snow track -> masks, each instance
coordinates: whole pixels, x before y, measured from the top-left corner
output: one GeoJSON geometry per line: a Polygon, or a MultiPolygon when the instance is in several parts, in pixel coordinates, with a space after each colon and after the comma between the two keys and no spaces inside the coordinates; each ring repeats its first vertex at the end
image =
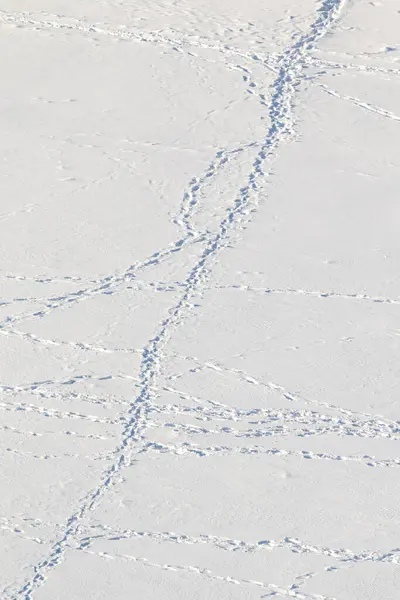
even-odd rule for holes
{"type": "MultiPolygon", "coordinates": [[[[13,260],[11,250],[3,267],[0,330],[6,368],[0,380],[2,423],[2,451],[20,461],[42,460],[59,465],[27,484],[42,491],[26,502],[21,484],[17,484],[15,517],[11,484],[10,502],[3,505],[0,526],[5,536],[36,547],[18,559],[13,577],[2,583],[2,597],[12,600],[100,597],[99,585],[112,597],[241,598],[276,597],[317,600],[348,599],[356,596],[335,596],[343,588],[337,577],[363,562],[386,563],[396,570],[399,558],[387,520],[394,517],[400,459],[396,453],[400,426],[390,407],[395,381],[366,373],[373,351],[357,354],[348,349],[354,338],[379,347],[390,379],[398,341],[396,277],[390,270],[381,287],[335,289],[335,277],[313,286],[319,246],[294,251],[289,267],[270,246],[289,220],[280,214],[282,200],[274,200],[281,157],[293,153],[306,136],[301,128],[309,102],[313,119],[323,96],[396,126],[396,112],[331,87],[327,72],[391,78],[397,69],[378,64],[343,63],[318,56],[346,30],[339,20],[355,6],[345,0],[303,2],[297,18],[278,8],[267,12],[279,41],[275,47],[269,31],[257,30],[249,15],[247,25],[217,12],[209,37],[179,28],[180,17],[204,25],[207,1],[183,10],[167,5],[164,28],[135,27],[136,3],[100,3],[109,16],[100,23],[69,6],[48,14],[45,1],[35,12],[13,12],[6,1],[0,1],[0,26],[10,38],[22,36],[52,45],[65,57],[64,43],[89,52],[101,78],[103,57],[118,71],[123,48],[127,48],[127,65],[151,52],[146,72],[135,72],[134,96],[153,99],[166,92],[166,115],[160,117],[161,141],[135,140],[134,108],[131,113],[124,87],[116,103],[106,72],[93,129],[90,124],[90,86],[86,89],[88,126],[78,144],[71,142],[82,122],[79,101],[47,100],[49,107],[64,103],[56,119],[67,117],[66,132],[53,124],[37,134],[50,158],[74,182],[60,227],[61,242],[49,237],[54,260],[38,254],[28,272],[30,246],[13,260]],[[69,209],[82,236],[83,253],[71,262],[63,246],[70,230],[69,209]],[[104,212],[116,268],[103,274],[100,220],[104,212]],[[115,235],[112,218],[129,203],[143,205],[143,233],[121,213],[115,235]],[[85,260],[85,226],[89,241],[98,240],[89,261],[99,265],[98,274],[71,266],[85,260]],[[179,96],[186,79],[178,71],[196,73],[198,88],[191,88],[181,106],[179,96]],[[364,546],[374,540],[373,503],[389,500],[377,522],[377,549],[364,546]],[[218,107],[203,111],[199,95],[218,93],[224,95],[218,107]],[[188,110],[188,133],[174,133],[183,104],[188,110]],[[282,553],[296,561],[281,574],[272,557],[282,553]],[[155,207],[139,194],[148,186],[164,201],[155,207]],[[132,130],[122,140],[113,131],[127,115],[132,130]],[[176,534],[160,530],[169,517],[187,531],[176,534]],[[285,310],[298,315],[299,335],[285,321],[285,310]],[[262,272],[252,249],[251,231],[259,238],[262,272]],[[123,182],[105,201],[101,190],[121,177],[123,182]],[[63,469],[71,457],[81,462],[76,483],[72,464],[64,478],[63,469]],[[88,183],[77,159],[78,148],[87,158],[88,183]],[[199,146],[186,165],[182,156],[199,137],[199,146]],[[369,381],[375,388],[368,403],[359,398],[369,381]],[[347,519],[360,520],[361,538],[356,540],[357,526],[345,527],[347,519]],[[169,574],[147,580],[141,568],[169,574]],[[272,558],[263,569],[257,562],[260,550],[272,558]],[[227,582],[253,595],[232,595],[227,582]],[[238,565],[236,557],[244,553],[255,562],[238,565]],[[120,565],[108,577],[102,562],[120,565]],[[102,174],[96,160],[113,169],[110,176],[102,174]],[[165,220],[165,227],[154,224],[157,210],[165,220]],[[78,574],[76,556],[89,566],[78,574]],[[319,577],[328,573],[334,584],[319,583],[319,577]],[[193,574],[204,580],[199,596],[193,574]],[[232,553],[232,563],[219,557],[223,550],[232,553]],[[168,188],[177,172],[184,182],[168,188]],[[285,281],[286,272],[306,282],[285,281]],[[343,493],[345,511],[340,513],[338,495],[343,493]],[[270,333],[278,321],[283,324],[280,334],[270,333]],[[162,118],[173,127],[169,133],[162,130],[162,118]],[[214,81],[227,76],[226,90],[214,81]],[[164,156],[180,156],[163,167],[164,156]],[[251,540],[258,522],[260,542],[251,540]],[[348,539],[354,542],[354,550],[344,549],[348,539]],[[343,380],[331,373],[344,368],[343,380]],[[84,213],[72,198],[82,198],[84,213]],[[389,401],[377,400],[383,388],[389,401]],[[254,339],[240,331],[254,329],[254,339]],[[385,494],[386,474],[393,474],[385,494]],[[181,546],[195,549],[184,556],[181,546]],[[182,583],[171,578],[183,573],[182,583]]],[[[48,205],[2,210],[4,223],[39,214],[37,239],[57,196],[51,191],[48,205]]],[[[303,179],[301,157],[293,160],[285,178],[303,179]]],[[[308,239],[300,224],[289,236],[285,248],[308,239]]],[[[381,252],[380,239],[373,235],[377,255],[393,256],[394,246],[381,252]]],[[[311,210],[309,220],[324,218],[324,196],[315,217],[311,210]]],[[[8,467],[14,478],[22,477],[17,463],[8,467]]],[[[257,1],[251,3],[256,15],[264,11],[257,1]]],[[[37,87],[49,94],[46,81],[37,87]]],[[[148,22],[157,17],[149,8],[148,22]]],[[[352,260],[346,275],[352,280],[352,260]]]]}

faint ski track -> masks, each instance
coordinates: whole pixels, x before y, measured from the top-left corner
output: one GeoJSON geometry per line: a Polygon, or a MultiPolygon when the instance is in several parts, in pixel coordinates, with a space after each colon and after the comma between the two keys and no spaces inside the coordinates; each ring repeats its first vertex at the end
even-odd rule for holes
{"type": "MultiPolygon", "coordinates": [[[[158,333],[144,349],[140,374],[140,393],[133,401],[125,416],[125,424],[120,444],[116,451],[116,460],[110,469],[106,470],[99,486],[89,493],[76,510],[67,520],[62,537],[53,545],[49,555],[34,568],[35,574],[26,584],[10,596],[15,600],[32,600],[35,591],[45,582],[47,574],[62,562],[71,543],[79,535],[80,521],[96,506],[107,489],[114,484],[119,473],[131,463],[134,444],[142,439],[152,404],[152,392],[163,356],[163,348],[167,343],[174,328],[179,326],[188,310],[192,307],[190,300],[195,293],[202,288],[212,263],[218,253],[229,244],[229,232],[250,217],[257,207],[259,186],[258,180],[267,176],[262,167],[267,158],[275,157],[279,145],[294,134],[294,123],[292,113],[293,98],[297,85],[301,83],[306,54],[337,20],[347,0],[324,0],[321,4],[309,33],[302,36],[295,44],[284,51],[278,62],[277,76],[274,83],[269,112],[271,123],[266,138],[257,155],[247,181],[226,217],[221,221],[218,233],[209,239],[200,259],[194,266],[186,281],[184,293],[167,318],[160,323],[158,333]]],[[[169,565],[157,565],[135,557],[125,557],[126,560],[143,561],[150,566],[171,569],[182,569],[219,581],[256,585],[268,589],[286,597],[323,599],[320,595],[303,595],[294,589],[288,590],[249,580],[235,580],[229,577],[216,576],[206,570],[195,567],[173,567],[169,565]]],[[[79,24],[72,25],[46,21],[45,27],[63,28],[79,30],[90,35],[104,33],[94,27],[84,28],[79,24]]],[[[3,16],[1,20],[15,23],[44,26],[33,19],[13,16],[3,16]]],[[[151,35],[147,37],[134,33],[131,38],[139,37],[140,41],[159,42],[158,38],[151,35]]],[[[109,281],[104,285],[110,287],[131,272],[132,268],[123,275],[109,281]]],[[[96,288],[89,293],[84,291],[77,295],[91,295],[98,292],[96,288]]],[[[156,253],[153,260],[159,261],[160,253],[156,253]]],[[[152,259],[147,259],[146,266],[152,265],[152,259]]],[[[171,249],[162,252],[169,254],[171,249]]],[[[185,225],[187,231],[189,221],[185,225]]]]}
{"type": "MultiPolygon", "coordinates": [[[[24,332],[9,325],[33,317],[42,317],[57,308],[68,306],[70,302],[93,298],[95,293],[84,293],[74,299],[69,295],[59,298],[18,297],[7,300],[0,300],[0,306],[6,306],[24,302],[38,303],[44,305],[44,310],[19,314],[14,317],[8,317],[0,326],[0,335],[17,337],[28,342],[36,344],[59,346],[69,346],[78,350],[107,353],[132,353],[141,354],[143,350],[139,348],[109,348],[101,345],[97,346],[82,342],[41,338],[31,333],[24,332]]],[[[305,296],[324,298],[339,298],[385,304],[400,304],[400,299],[380,297],[357,293],[342,293],[334,291],[310,290],[287,288],[275,288],[257,287],[241,284],[234,284],[230,285],[216,285],[207,287],[203,289],[217,290],[230,289],[262,294],[305,296]]],[[[145,283],[132,279],[132,288],[139,290],[145,288],[153,289],[157,291],[177,291],[186,285],[181,282],[174,282],[170,284],[162,282],[145,283]]],[[[185,195],[182,205],[182,219],[175,218],[176,223],[185,227],[189,231],[193,230],[189,220],[189,216],[197,203],[194,193],[185,195]],[[186,205],[191,205],[189,210],[186,205]]],[[[111,290],[104,290],[102,285],[99,293],[113,294],[124,292],[121,287],[111,290]]],[[[200,186],[196,179],[195,187],[200,186]]],[[[73,296],[78,295],[74,291],[73,296]]]]}
{"type": "Polygon", "coordinates": [[[233,284],[231,285],[215,285],[209,289],[228,289],[244,291],[262,294],[269,294],[273,295],[277,294],[282,295],[309,296],[323,298],[340,298],[354,300],[367,301],[375,303],[392,304],[400,304],[400,298],[388,298],[358,293],[344,293],[333,291],[313,290],[289,288],[279,288],[257,287],[250,286],[250,285],[233,284]]]}
{"type": "MultiPolygon", "coordinates": [[[[270,381],[264,381],[253,375],[243,370],[222,365],[219,361],[211,360],[205,362],[193,356],[187,357],[182,357],[178,357],[193,363],[197,366],[189,370],[193,373],[208,370],[221,374],[226,373],[230,373],[234,375],[244,382],[253,385],[259,386],[281,395],[288,400],[295,402],[299,401],[309,405],[313,405],[337,412],[343,415],[356,418],[363,417],[369,419],[373,422],[377,420],[382,423],[389,423],[396,427],[399,427],[399,421],[394,421],[386,418],[381,415],[360,411],[351,410],[322,400],[309,398],[288,390],[278,383],[270,381]]],[[[173,379],[180,378],[177,374],[173,379]]]]}
{"type": "Polygon", "coordinates": [[[361,100],[355,97],[347,95],[342,95],[330,88],[324,84],[319,84],[319,86],[323,91],[329,95],[342,100],[347,101],[356,106],[380,116],[396,121],[400,121],[400,117],[391,112],[380,107],[361,100]]]}
{"type": "MultiPolygon", "coordinates": [[[[117,528],[98,523],[91,525],[82,525],[82,534],[75,549],[82,550],[87,548],[94,542],[99,540],[110,541],[133,539],[147,539],[170,544],[203,545],[209,545],[228,552],[236,552],[251,553],[263,551],[268,552],[278,549],[286,549],[295,554],[314,554],[322,556],[327,556],[346,564],[358,562],[382,562],[400,564],[400,550],[397,548],[386,551],[378,552],[369,550],[355,551],[350,549],[319,546],[294,537],[284,537],[280,539],[262,539],[255,541],[247,541],[206,534],[195,536],[174,532],[139,531],[126,528],[117,528]]],[[[30,536],[24,531],[24,527],[28,527],[41,530],[45,528],[58,531],[62,530],[62,525],[20,515],[18,519],[11,519],[4,517],[0,517],[0,529],[7,532],[22,536],[41,544],[48,543],[44,537],[30,536]]]]}
{"type": "Polygon", "coordinates": [[[254,586],[263,589],[271,590],[275,596],[279,596],[287,598],[294,598],[298,600],[336,600],[333,598],[327,597],[317,594],[310,594],[298,592],[292,587],[286,588],[265,582],[249,579],[239,579],[235,577],[217,575],[208,569],[191,565],[180,565],[162,564],[153,562],[144,557],[124,554],[110,554],[106,552],[94,552],[84,548],[83,553],[100,557],[104,559],[111,560],[118,559],[138,564],[144,567],[156,568],[168,571],[180,571],[195,575],[211,580],[236,585],[254,586]]]}
{"type": "Polygon", "coordinates": [[[332,461],[355,462],[371,467],[396,467],[400,466],[400,458],[388,459],[377,459],[373,456],[341,455],[336,455],[329,453],[319,453],[306,450],[294,450],[279,448],[267,448],[260,446],[232,447],[216,445],[205,447],[187,442],[183,442],[179,445],[169,444],[164,444],[157,442],[148,442],[144,450],[181,456],[189,454],[202,458],[218,455],[241,454],[246,455],[291,456],[311,460],[327,460],[332,461]]]}
{"type": "Polygon", "coordinates": [[[70,459],[77,459],[81,460],[83,459],[91,461],[99,461],[110,460],[113,458],[112,453],[99,453],[91,455],[85,455],[77,453],[76,454],[63,452],[59,455],[55,455],[50,453],[46,453],[40,454],[28,451],[24,451],[14,448],[7,447],[1,450],[4,452],[9,453],[29,459],[44,460],[53,460],[58,459],[58,460],[67,458],[70,459]]]}
{"type": "Polygon", "coordinates": [[[315,66],[333,70],[353,70],[364,73],[376,75],[393,75],[397,76],[400,75],[400,69],[396,68],[387,68],[376,66],[351,63],[343,63],[324,59],[320,59],[316,57],[309,57],[308,61],[310,65],[314,65],[315,66]]]}
{"type": "Polygon", "coordinates": [[[94,415],[80,413],[72,411],[60,411],[46,407],[22,402],[0,402],[0,410],[11,412],[20,411],[33,412],[46,417],[52,417],[60,419],[68,418],[73,419],[85,420],[104,424],[115,425],[123,423],[122,418],[111,419],[94,415]]]}
{"type": "Polygon", "coordinates": [[[215,420],[241,422],[247,422],[253,425],[263,425],[265,428],[256,428],[240,429],[230,426],[208,428],[202,425],[173,422],[152,423],[153,428],[167,428],[173,431],[186,433],[190,435],[228,435],[238,438],[250,439],[270,437],[285,437],[291,435],[298,437],[306,438],[330,434],[374,439],[381,438],[392,440],[400,440],[400,425],[371,421],[365,421],[354,419],[334,418],[315,411],[280,409],[251,409],[247,410],[216,406],[210,409],[195,407],[185,407],[180,410],[178,405],[160,408],[160,414],[166,413],[175,414],[188,414],[199,420],[208,421],[215,420]]]}
{"type": "MultiPolygon", "coordinates": [[[[113,541],[121,539],[149,539],[157,542],[161,541],[173,544],[202,545],[210,545],[226,551],[250,553],[262,551],[270,552],[276,549],[287,549],[294,554],[314,554],[322,556],[327,556],[345,563],[366,562],[387,562],[400,565],[400,549],[394,549],[381,553],[365,550],[358,552],[342,548],[332,548],[315,545],[300,539],[292,537],[285,537],[279,540],[263,539],[252,542],[205,534],[198,536],[193,536],[172,532],[161,532],[139,531],[128,529],[110,527],[102,524],[88,526],[80,541],[78,549],[84,549],[96,540],[106,540],[113,541]]],[[[10,527],[14,527],[11,522],[10,527]]]]}
{"type": "Polygon", "coordinates": [[[117,39],[164,45],[178,52],[186,51],[190,47],[211,50],[230,56],[243,58],[249,61],[261,61],[274,72],[276,68],[275,57],[268,54],[263,54],[259,52],[245,52],[239,48],[232,47],[225,44],[220,44],[206,40],[200,40],[195,36],[181,34],[178,38],[172,38],[153,31],[143,31],[137,28],[122,28],[112,29],[104,25],[84,22],[78,19],[67,18],[61,23],[59,15],[46,15],[55,17],[55,20],[46,20],[32,17],[32,13],[16,12],[10,13],[0,10],[0,21],[8,24],[46,30],[56,29],[77,32],[91,37],[95,34],[106,36],[117,39]]]}

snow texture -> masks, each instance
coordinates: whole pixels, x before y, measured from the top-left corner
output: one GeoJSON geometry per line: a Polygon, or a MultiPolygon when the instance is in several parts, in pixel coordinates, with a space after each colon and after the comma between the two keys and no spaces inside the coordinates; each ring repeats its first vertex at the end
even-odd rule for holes
{"type": "Polygon", "coordinates": [[[398,600],[400,585],[400,454],[399,450],[400,254],[399,154],[400,114],[400,6],[397,0],[212,0],[0,0],[0,155],[0,347],[1,553],[0,596],[2,600],[155,600],[254,600],[260,598],[293,598],[299,600],[398,600]]]}

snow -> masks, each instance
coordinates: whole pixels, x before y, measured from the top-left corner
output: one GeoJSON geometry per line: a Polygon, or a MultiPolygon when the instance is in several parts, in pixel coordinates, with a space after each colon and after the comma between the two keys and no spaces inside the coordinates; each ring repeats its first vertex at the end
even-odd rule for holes
{"type": "Polygon", "coordinates": [[[0,507],[0,597],[5,600],[132,599],[251,600],[276,597],[303,600],[397,600],[400,582],[399,525],[400,470],[398,399],[399,390],[400,310],[399,242],[400,12],[397,1],[337,0],[270,1],[145,0],[19,0],[0,0],[0,158],[0,283],[0,448],[2,455],[0,507]]]}

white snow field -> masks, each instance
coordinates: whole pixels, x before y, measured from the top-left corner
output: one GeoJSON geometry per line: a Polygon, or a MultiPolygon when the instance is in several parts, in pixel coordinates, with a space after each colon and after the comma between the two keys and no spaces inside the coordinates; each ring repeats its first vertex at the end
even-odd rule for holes
{"type": "Polygon", "coordinates": [[[0,600],[251,600],[271,598],[306,600],[398,600],[400,596],[400,2],[391,0],[0,0],[0,409],[0,566],[0,600]]]}

